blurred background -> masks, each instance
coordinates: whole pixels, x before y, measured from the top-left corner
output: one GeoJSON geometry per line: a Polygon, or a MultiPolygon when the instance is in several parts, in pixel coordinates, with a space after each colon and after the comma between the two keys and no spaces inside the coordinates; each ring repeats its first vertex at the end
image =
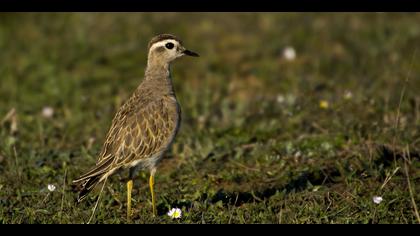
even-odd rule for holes
{"type": "MultiPolygon", "coordinates": [[[[158,170],[156,185],[160,217],[152,219],[146,173],[141,173],[134,192],[136,216],[133,221],[141,223],[174,222],[165,213],[172,207],[183,208],[183,218],[176,222],[192,223],[420,223],[415,202],[419,203],[420,179],[420,56],[418,50],[420,39],[420,14],[401,13],[120,13],[1,13],[0,18],[0,223],[77,223],[86,221],[96,200],[96,194],[77,206],[69,185],[71,180],[93,165],[115,112],[141,82],[146,64],[148,40],[159,33],[171,33],[182,39],[186,47],[201,54],[199,58],[184,58],[174,63],[172,72],[175,89],[182,108],[182,123],[180,132],[171,150],[158,170]],[[372,201],[374,196],[384,198],[383,202],[378,204],[372,201]]],[[[109,180],[95,219],[99,222],[116,223],[125,222],[125,173],[109,180]]]]}

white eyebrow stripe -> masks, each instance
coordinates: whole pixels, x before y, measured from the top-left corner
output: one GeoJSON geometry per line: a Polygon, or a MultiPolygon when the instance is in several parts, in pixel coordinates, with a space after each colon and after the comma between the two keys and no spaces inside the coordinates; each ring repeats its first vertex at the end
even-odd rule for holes
{"type": "Polygon", "coordinates": [[[173,45],[177,45],[179,43],[175,40],[171,39],[166,39],[168,40],[163,40],[155,43],[151,46],[149,51],[151,51],[157,48],[158,47],[165,46],[167,42],[168,44],[169,42],[175,44],[173,45]]]}

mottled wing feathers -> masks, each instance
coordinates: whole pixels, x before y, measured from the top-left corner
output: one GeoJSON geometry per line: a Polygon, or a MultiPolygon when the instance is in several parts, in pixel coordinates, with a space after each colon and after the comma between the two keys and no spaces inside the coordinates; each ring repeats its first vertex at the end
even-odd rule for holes
{"type": "Polygon", "coordinates": [[[76,180],[73,182],[79,182],[92,177],[104,174],[105,173],[110,169],[108,168],[112,165],[112,161],[114,161],[110,158],[108,159],[103,159],[105,160],[97,164],[97,165],[86,173],[81,176],[76,180]]]}
{"type": "Polygon", "coordinates": [[[164,151],[173,137],[177,123],[177,114],[164,98],[156,101],[139,102],[134,109],[123,106],[114,119],[101,153],[97,162],[97,166],[111,158],[112,160],[112,167],[128,166],[132,163],[137,160],[148,158],[159,152],[164,151]]]}

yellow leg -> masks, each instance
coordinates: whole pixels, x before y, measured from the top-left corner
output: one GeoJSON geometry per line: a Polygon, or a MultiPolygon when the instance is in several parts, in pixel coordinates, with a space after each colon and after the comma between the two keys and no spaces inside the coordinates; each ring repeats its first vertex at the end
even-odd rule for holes
{"type": "Polygon", "coordinates": [[[149,180],[149,184],[151,193],[152,201],[153,212],[153,216],[156,216],[156,206],[154,190],[154,174],[153,172],[150,176],[149,180]]]}
{"type": "Polygon", "coordinates": [[[131,194],[133,186],[133,180],[129,180],[127,183],[127,220],[130,220],[131,218],[132,213],[131,212],[131,194]]]}

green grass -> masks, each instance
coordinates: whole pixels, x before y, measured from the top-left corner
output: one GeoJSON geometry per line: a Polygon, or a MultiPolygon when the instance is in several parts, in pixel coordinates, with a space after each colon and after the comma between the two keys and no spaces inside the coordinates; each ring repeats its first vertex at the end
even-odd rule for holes
{"type": "MultiPolygon", "coordinates": [[[[420,55],[418,45],[420,41],[419,14],[368,14],[216,13],[160,14],[116,13],[2,14],[0,20],[0,223],[86,223],[98,196],[98,190],[77,206],[70,182],[93,165],[115,112],[141,81],[144,71],[147,43],[157,33],[172,33],[182,38],[186,46],[200,54],[200,58],[182,58],[172,66],[175,88],[183,110],[181,130],[171,150],[159,167],[156,178],[156,189],[159,217],[151,217],[151,202],[147,184],[148,173],[139,173],[133,192],[134,223],[418,223],[413,202],[420,203],[420,55]],[[295,48],[297,56],[294,61],[286,61],[281,54],[287,45],[295,48]],[[183,209],[183,217],[174,221],[165,214],[172,206],[183,209]],[[42,109],[48,106],[55,110],[52,118],[42,117],[42,109]],[[382,196],[384,200],[379,204],[372,203],[372,196],[382,196]],[[401,105],[399,101],[408,74],[409,78],[401,105]],[[57,185],[54,193],[47,190],[47,184],[57,185]],[[328,101],[328,109],[320,108],[320,101],[328,101]],[[399,107],[399,126],[395,127],[399,107]],[[14,108],[15,115],[6,116],[14,108]],[[408,179],[413,190],[410,195],[408,179]]],[[[127,172],[109,178],[93,221],[97,223],[126,223],[125,181],[127,172]]]]}

